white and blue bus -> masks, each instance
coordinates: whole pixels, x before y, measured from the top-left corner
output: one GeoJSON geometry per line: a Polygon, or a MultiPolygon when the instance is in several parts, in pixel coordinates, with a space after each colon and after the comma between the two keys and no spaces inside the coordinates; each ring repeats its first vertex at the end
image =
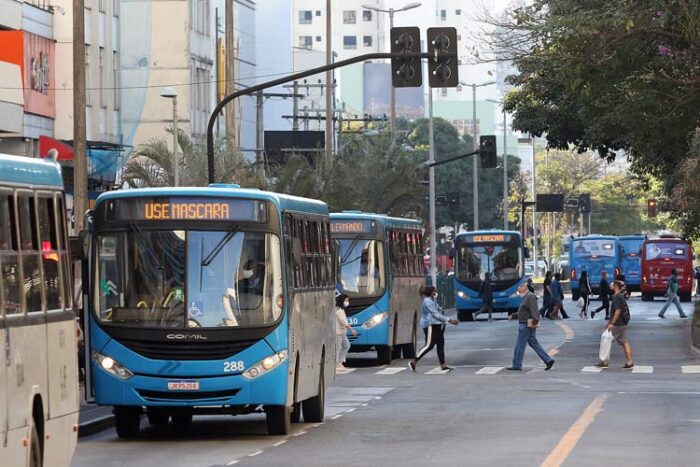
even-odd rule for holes
{"type": "Polygon", "coordinates": [[[55,162],[0,154],[0,346],[0,464],[8,466],[69,466],[76,446],[79,408],[76,326],[72,297],[72,280],[61,167],[55,162]]]}
{"type": "Polygon", "coordinates": [[[479,290],[488,273],[490,274],[493,297],[493,311],[511,313],[516,312],[522,300],[517,293],[517,289],[526,279],[524,271],[524,263],[527,253],[520,233],[515,231],[485,230],[461,233],[455,236],[454,242],[455,270],[454,278],[455,292],[455,303],[460,321],[474,321],[476,312],[483,308],[483,302],[479,295],[479,290]]]}
{"type": "Polygon", "coordinates": [[[599,284],[604,270],[607,274],[608,283],[612,282],[619,273],[623,271],[622,248],[618,237],[607,235],[589,235],[580,237],[572,237],[569,250],[570,260],[570,281],[573,301],[580,297],[579,288],[579,279],[583,270],[587,271],[588,277],[593,293],[598,294],[600,289],[599,284]]]}
{"type": "Polygon", "coordinates": [[[629,291],[641,291],[642,267],[641,263],[642,255],[642,246],[646,237],[643,235],[618,236],[622,249],[622,269],[624,273],[626,286],[629,291]]]}
{"type": "Polygon", "coordinates": [[[91,359],[91,391],[97,404],[113,406],[119,437],[137,437],[143,412],[151,424],[189,424],[195,414],[247,414],[265,411],[269,434],[287,434],[302,412],[306,422],[322,422],[324,413],[325,389],[335,376],[335,334],[334,289],[336,283],[328,209],[324,202],[216,183],[205,188],[163,188],[117,191],[100,195],[85,225],[90,225],[89,246],[90,295],[87,310],[91,359]]]}
{"type": "Polygon", "coordinates": [[[337,291],[350,296],[350,306],[346,311],[349,323],[356,329],[358,335],[348,335],[351,342],[351,352],[362,352],[376,350],[379,363],[388,364],[395,358],[412,358],[415,352],[417,331],[419,324],[421,301],[419,289],[424,282],[422,235],[422,225],[420,221],[355,211],[346,211],[331,214],[331,235],[338,245],[339,266],[337,291]]]}

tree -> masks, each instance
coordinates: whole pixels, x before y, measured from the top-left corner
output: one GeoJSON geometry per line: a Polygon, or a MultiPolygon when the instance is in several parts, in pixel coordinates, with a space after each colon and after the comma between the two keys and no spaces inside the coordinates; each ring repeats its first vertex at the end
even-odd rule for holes
{"type": "MultiPolygon", "coordinates": [[[[513,61],[519,71],[507,80],[518,88],[506,97],[505,108],[514,114],[514,127],[527,133],[546,137],[550,148],[569,149],[571,145],[581,152],[595,150],[604,158],[614,159],[617,151],[625,151],[636,174],[655,177],[662,182],[662,191],[671,197],[681,175],[679,171],[689,154],[690,140],[700,121],[700,0],[678,0],[663,2],[656,0],[614,0],[582,2],[578,0],[535,0],[531,5],[517,9],[506,19],[488,18],[495,28],[490,40],[498,59],[513,61]]],[[[688,214],[684,229],[693,229],[700,221],[688,214]]]]}

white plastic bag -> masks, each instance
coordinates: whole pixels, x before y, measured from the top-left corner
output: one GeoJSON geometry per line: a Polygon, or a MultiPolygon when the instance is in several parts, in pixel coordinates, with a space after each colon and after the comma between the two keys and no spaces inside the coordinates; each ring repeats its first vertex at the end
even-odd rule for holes
{"type": "Polygon", "coordinates": [[[582,309],[584,308],[585,302],[584,298],[582,297],[580,297],[577,302],[576,304],[577,308],[582,309]]]}
{"type": "Polygon", "coordinates": [[[613,336],[611,331],[606,329],[602,334],[601,339],[599,351],[599,358],[601,362],[608,362],[610,357],[612,344],[613,340],[613,336]]]}

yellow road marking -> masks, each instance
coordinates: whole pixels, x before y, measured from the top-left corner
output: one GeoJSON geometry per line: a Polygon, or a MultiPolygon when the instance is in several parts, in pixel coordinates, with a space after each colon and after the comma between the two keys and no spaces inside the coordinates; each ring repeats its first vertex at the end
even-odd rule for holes
{"type": "Polygon", "coordinates": [[[604,403],[608,396],[606,395],[599,395],[589,404],[578,419],[569,429],[541,465],[541,467],[559,467],[565,462],[587,429],[593,422],[598,414],[602,409],[604,403]]]}

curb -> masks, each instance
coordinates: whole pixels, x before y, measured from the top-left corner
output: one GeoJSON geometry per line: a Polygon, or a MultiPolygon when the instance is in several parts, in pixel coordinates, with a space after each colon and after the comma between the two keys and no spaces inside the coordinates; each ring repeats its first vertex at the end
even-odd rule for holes
{"type": "Polygon", "coordinates": [[[81,438],[92,435],[111,428],[115,425],[115,419],[114,415],[108,415],[106,416],[100,417],[89,421],[79,425],[78,438],[81,438]]]}

